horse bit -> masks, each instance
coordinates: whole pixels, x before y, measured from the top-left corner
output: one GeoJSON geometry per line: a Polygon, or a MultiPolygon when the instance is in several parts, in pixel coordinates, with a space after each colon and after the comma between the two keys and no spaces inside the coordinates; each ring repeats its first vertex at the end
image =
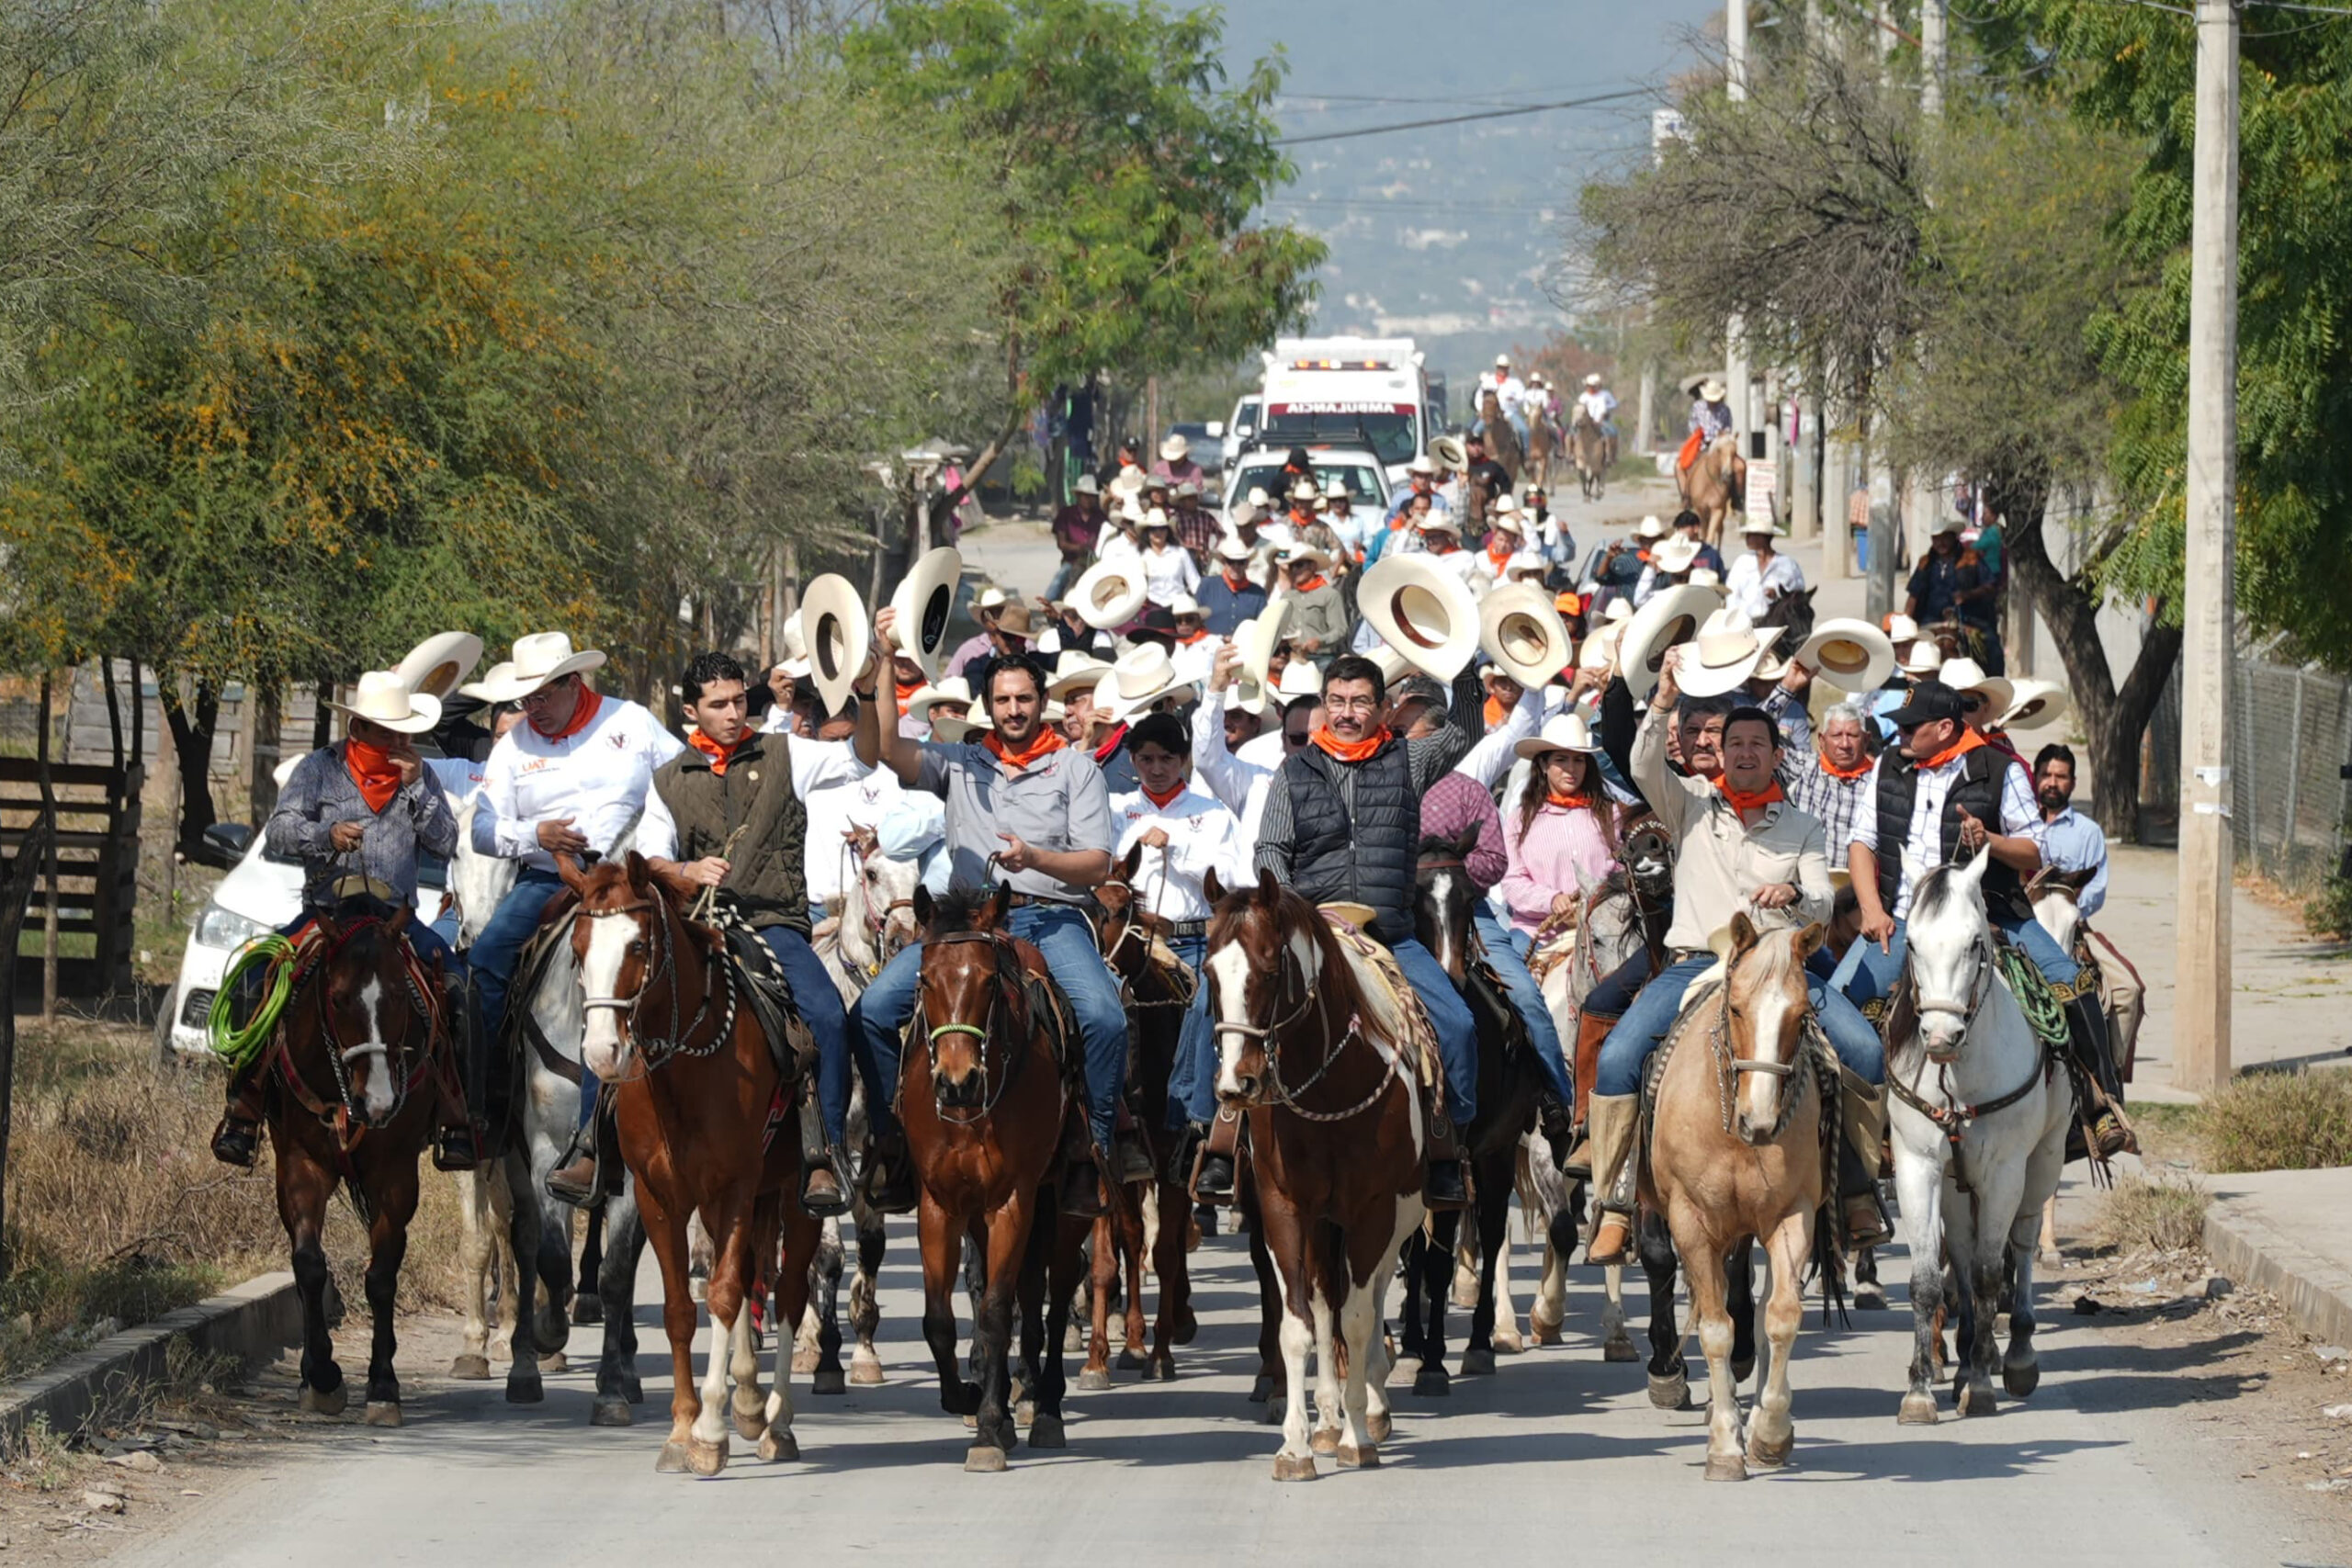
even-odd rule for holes
{"type": "MultiPolygon", "coordinates": [[[[1362,1037],[1361,1016],[1350,1018],[1347,1032],[1331,1048],[1306,1080],[1294,1089],[1282,1082],[1278,1033],[1298,1021],[1312,1006],[1318,1019],[1324,1019],[1319,980],[1306,981],[1299,1002],[1290,1012],[1262,1026],[1220,1020],[1212,1026],[1215,1034],[1235,1034],[1258,1041],[1266,1059],[1266,1082],[1273,1103],[1309,1122],[1335,1122],[1348,1120],[1371,1109],[1383,1096],[1396,1072],[1401,1054],[1386,1057],[1386,1069],[1365,1098],[1349,1108],[1336,1112],[1317,1112],[1299,1105],[1296,1097],[1311,1090],[1330,1069],[1350,1042],[1362,1037]]],[[[1296,967],[1286,944],[1280,949],[1275,973],[1277,1004],[1296,967]]]]}
{"type": "MultiPolygon", "coordinates": [[[[608,1010],[623,1013],[641,1066],[640,1077],[673,1056],[707,1057],[731,1038],[738,1000],[733,966],[718,954],[706,953],[706,966],[718,971],[719,986],[707,985],[695,1014],[681,1032],[674,942],[671,939],[669,919],[660,918],[653,922],[649,942],[656,955],[631,996],[583,997],[583,1011],[608,1010]],[[669,981],[670,1029],[668,1035],[648,1036],[639,1030],[638,1012],[650,988],[665,979],[669,981]],[[718,1026],[707,1042],[697,1047],[684,1043],[709,1018],[711,994],[723,987],[726,1005],[718,1026]]],[[[658,894],[650,897],[595,910],[581,908],[574,919],[600,919],[656,910],[665,917],[672,912],[658,894]]]]}

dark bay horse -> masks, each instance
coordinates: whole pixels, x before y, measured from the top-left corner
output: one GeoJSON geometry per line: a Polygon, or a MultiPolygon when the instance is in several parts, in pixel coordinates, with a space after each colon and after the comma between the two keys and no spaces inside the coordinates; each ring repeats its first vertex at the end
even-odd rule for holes
{"type": "MultiPolygon", "coordinates": [[[[635,851],[584,872],[565,856],[558,867],[579,899],[571,938],[588,1010],[582,1060],[612,1094],[619,1151],[633,1179],[639,1221],[660,1262],[673,1369],[673,1424],[656,1471],[716,1475],[727,1465],[730,1439],[723,1406],[732,1377],[732,1427],[768,1461],[797,1459],[789,1388],[789,1331],[805,1308],[819,1224],[797,1206],[799,1142],[784,1128],[794,1082],[789,1055],[769,1038],[719,931],[684,918],[680,908],[700,890],[678,874],[654,871],[635,851]],[[698,1390],[691,1364],[697,1314],[690,1285],[688,1221],[699,1213],[718,1253],[705,1293],[712,1328],[706,1372],[698,1390]],[[774,1282],[778,1361],[771,1391],[762,1392],[750,1299],[763,1279],[774,1282]]],[[[596,1415],[604,1424],[627,1424],[627,1399],[600,1391],[596,1415]]],[[[634,1260],[635,1247],[616,1238],[616,1250],[634,1260]]]]}
{"type": "Polygon", "coordinates": [[[1313,1480],[1316,1452],[1333,1452],[1342,1467],[1374,1467],[1390,1426],[1384,1388],[1391,1359],[1380,1336],[1385,1291],[1403,1241],[1421,1223],[1427,1110],[1416,1080],[1420,1069],[1407,1009],[1419,1010],[1408,989],[1394,990],[1322,913],[1261,870],[1256,887],[1221,896],[1207,932],[1204,969],[1218,1042],[1218,1098],[1244,1107],[1262,1238],[1281,1280],[1285,1313],[1280,1327],[1287,1406],[1275,1480],[1313,1480]],[[1308,1349],[1317,1356],[1317,1428],[1310,1437],[1305,1397],[1308,1349]]]}
{"type": "Polygon", "coordinates": [[[899,1110],[922,1187],[918,1224],[925,1294],[923,1333],[935,1359],[944,1410],[977,1419],[966,1470],[1001,1472],[1017,1441],[1011,1391],[1012,1307],[1019,1296],[1023,1404],[1035,1401],[1029,1443],[1035,1450],[1063,1449],[1064,1337],[1089,1222],[1060,1214],[1057,1182],[1069,1118],[1084,1114],[1062,1065],[1076,1049],[1075,1030],[1040,951],[1001,931],[1011,890],[1001,884],[991,895],[957,887],[938,900],[918,889],[914,910],[923,933],[917,1008],[899,1072],[899,1110]],[[973,1316],[973,1382],[957,1358],[954,1293],[967,1235],[986,1258],[985,1282],[973,1316]]]}
{"type": "Polygon", "coordinates": [[[1131,1108],[1150,1148],[1153,1179],[1118,1187],[1094,1227],[1091,1341],[1080,1389],[1109,1387],[1107,1317],[1110,1294],[1118,1269],[1125,1269],[1125,1329],[1121,1367],[1141,1369],[1146,1381],[1173,1381],[1173,1347],[1190,1343],[1198,1327],[1192,1307],[1186,1252],[1191,1201],[1185,1187],[1169,1179],[1166,1169],[1170,1140],[1164,1133],[1167,1092],[1186,1007],[1192,1001],[1193,983],[1164,944],[1171,928],[1167,918],[1136,907],[1134,886],[1146,851],[1140,842],[1132,848],[1113,878],[1095,888],[1103,913],[1098,927],[1099,945],[1126,996],[1132,1066],[1128,1079],[1131,1108]],[[1159,1225],[1150,1261],[1159,1283],[1159,1312],[1148,1357],[1143,1355],[1142,1258],[1146,1240],[1141,1201],[1147,1190],[1155,1192],[1159,1225]]]}
{"type": "MultiPolygon", "coordinates": [[[[1425,837],[1419,850],[1415,913],[1417,935],[1461,989],[1476,1021],[1478,1116],[1464,1129],[1465,1152],[1472,1165],[1479,1285],[1462,1366],[1464,1376],[1495,1371],[1496,1266],[1504,1247],[1520,1140],[1533,1124],[1541,1076],[1525,1025],[1475,949],[1474,907],[1480,897],[1464,866],[1479,832],[1474,823],[1456,840],[1425,837]]],[[[1449,1210],[1436,1214],[1407,1241],[1401,1349],[1421,1362],[1413,1387],[1417,1394],[1442,1396],[1452,1392],[1445,1362],[1444,1317],[1462,1214],[1449,1210]]]]}
{"type": "MultiPolygon", "coordinates": [[[[364,1282],[373,1327],[364,1420],[371,1426],[401,1426],[401,1393],[394,1371],[396,1286],[419,1196],[418,1157],[433,1133],[440,1091],[455,1089],[441,971],[421,966],[402,935],[412,916],[407,906],[358,897],[322,914],[295,955],[298,978],[264,1060],[266,1119],[274,1149],[278,1211],[288,1234],[303,1319],[300,1406],[331,1416],[345,1409],[348,1391],[333,1355],[325,1301],[330,1269],[321,1242],[327,1203],[341,1186],[369,1230],[370,1257],[364,1282]]],[[[537,1400],[541,1383],[527,1312],[515,1324],[509,1398],[537,1400]]],[[[518,1250],[537,1238],[517,1234],[518,1250]]]]}
{"type": "Polygon", "coordinates": [[[1813,601],[1818,589],[1815,587],[1779,594],[1771,602],[1763,616],[1755,623],[1758,628],[1780,626],[1787,629],[1774,650],[1779,657],[1788,658],[1812,636],[1815,622],[1815,613],[1813,601]]]}

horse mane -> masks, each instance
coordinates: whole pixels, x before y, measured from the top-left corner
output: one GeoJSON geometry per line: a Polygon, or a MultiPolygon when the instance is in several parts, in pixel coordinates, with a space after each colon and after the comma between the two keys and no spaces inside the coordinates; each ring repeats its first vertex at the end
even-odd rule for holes
{"type": "Polygon", "coordinates": [[[1953,891],[1952,886],[1958,868],[1948,863],[1931,869],[1918,880],[1914,889],[1909,919],[1914,922],[1923,919],[1931,920],[1945,913],[1948,908],[1960,905],[1963,902],[1953,891]]]}
{"type": "Polygon", "coordinates": [[[953,934],[973,931],[981,914],[994,899],[994,888],[959,882],[951,885],[947,891],[933,901],[930,931],[933,935],[953,934]]]}

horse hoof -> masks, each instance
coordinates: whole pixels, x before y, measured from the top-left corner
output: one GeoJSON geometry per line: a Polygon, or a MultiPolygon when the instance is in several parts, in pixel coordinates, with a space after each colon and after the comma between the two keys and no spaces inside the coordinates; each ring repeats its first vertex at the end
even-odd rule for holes
{"type": "Polygon", "coordinates": [[[1145,1358],[1133,1348],[1123,1348],[1117,1359],[1116,1364],[1120,1370],[1132,1371],[1140,1371],[1146,1364],[1145,1358]]]}
{"type": "Polygon", "coordinates": [[[372,1401],[366,1402],[362,1418],[363,1424],[373,1427],[399,1428],[403,1425],[401,1404],[396,1401],[372,1401]]]}
{"type": "Polygon", "coordinates": [[[467,1352],[453,1359],[449,1377],[462,1381],[488,1381],[491,1374],[490,1363],[485,1356],[467,1352]]]}
{"type": "Polygon", "coordinates": [[[1741,1482],[1748,1478],[1745,1461],[1738,1452],[1726,1455],[1710,1455],[1705,1467],[1705,1479],[1709,1481],[1741,1482]]]}
{"type": "Polygon", "coordinates": [[[633,1425],[633,1414],[628,1402],[619,1396],[598,1396],[592,1404],[590,1425],[596,1427],[625,1427],[633,1425]]]}
{"type": "Polygon", "coordinates": [[[1268,1401],[1273,1385],[1270,1375],[1261,1372],[1255,1379],[1248,1399],[1253,1404],[1263,1404],[1268,1401]]]}
{"type": "Polygon", "coordinates": [[[968,1450],[964,1465],[965,1472],[978,1473],[1001,1473],[1008,1469],[1007,1457],[1002,1450],[989,1446],[975,1445],[968,1450]]]}
{"type": "Polygon", "coordinates": [[[1351,1444],[1342,1444],[1337,1450],[1336,1456],[1339,1465],[1343,1469],[1367,1469],[1379,1468],[1378,1447],[1369,1444],[1360,1449],[1351,1444]]]}
{"type": "Polygon", "coordinates": [[[1279,1453],[1274,1461],[1273,1479],[1278,1482],[1306,1482],[1316,1480],[1317,1472],[1312,1454],[1294,1456],[1279,1453]]]}
{"type": "Polygon", "coordinates": [[[1340,1428],[1334,1427],[1316,1428],[1310,1435],[1309,1447],[1313,1454],[1329,1456],[1337,1454],[1340,1445],[1340,1428]]]}
{"type": "Polygon", "coordinates": [[[544,1396],[544,1390],[539,1375],[535,1371],[526,1376],[510,1373],[506,1382],[505,1397],[506,1403],[523,1404],[542,1403],[544,1396]]]}
{"type": "Polygon", "coordinates": [[[644,1395],[641,1380],[632,1372],[622,1379],[621,1395],[630,1405],[644,1404],[644,1395]]]}
{"type": "Polygon", "coordinates": [[[599,1295],[583,1293],[575,1297],[571,1309],[571,1321],[577,1325],[600,1325],[604,1320],[603,1303],[599,1295]]]}
{"type": "MultiPolygon", "coordinates": [[[[1530,1322],[1530,1335],[1534,1344],[1541,1346],[1557,1345],[1563,1342],[1562,1325],[1558,1322],[1549,1322],[1531,1314],[1530,1322]]],[[[1616,1348],[1612,1346],[1604,1348],[1605,1359],[1624,1359],[1611,1353],[1616,1348]]],[[[1632,1348],[1629,1341],[1624,1348],[1630,1356],[1632,1348]]]]}
{"type": "Polygon", "coordinates": [[[323,1393],[306,1385],[301,1389],[299,1400],[300,1408],[305,1412],[325,1416],[339,1416],[346,1409],[348,1399],[347,1386],[342,1385],[323,1393]]]}
{"type": "Polygon", "coordinates": [[[794,1374],[802,1375],[812,1373],[816,1371],[820,1362],[820,1352],[813,1347],[797,1348],[792,1358],[791,1371],[794,1374]]]}
{"type": "Polygon", "coordinates": [[[687,1464],[692,1473],[704,1478],[715,1477],[725,1470],[729,1455],[729,1441],[724,1436],[715,1443],[707,1443],[698,1438],[690,1438],[687,1447],[687,1464]]]}
{"type": "Polygon", "coordinates": [[[1429,1397],[1449,1397],[1451,1393],[1451,1379],[1442,1365],[1431,1364],[1423,1367],[1414,1378],[1412,1388],[1414,1394],[1429,1397]]]}
{"type": "Polygon", "coordinates": [[[2003,1385],[2011,1396],[2022,1399],[2033,1393],[2038,1387],[2040,1375],[2038,1362],[2030,1362],[2020,1366],[2005,1365],[2003,1371],[2003,1385]]]}
{"type": "Polygon", "coordinates": [[[656,1473],[688,1473],[689,1467],[686,1445],[673,1440],[665,1443],[657,1460],[656,1473]]]}
{"type": "Polygon", "coordinates": [[[732,1422],[736,1433],[748,1442],[757,1442],[765,1433],[767,1427],[763,1404],[748,1413],[739,1410],[731,1411],[732,1422]]]}
{"type": "Polygon", "coordinates": [[[1786,1464],[1792,1450],[1793,1431],[1776,1441],[1769,1441],[1751,1432],[1747,1451],[1747,1461],[1759,1468],[1777,1469],[1786,1464]]]}
{"type": "Polygon", "coordinates": [[[801,1456],[797,1439],[790,1430],[771,1428],[760,1437],[757,1452],[760,1460],[770,1463],[797,1461],[801,1456]]]}
{"type": "Polygon", "coordinates": [[[812,1393],[819,1395],[838,1395],[846,1393],[847,1381],[842,1370],[837,1367],[816,1369],[811,1379],[812,1393]]]}
{"type": "Polygon", "coordinates": [[[1172,1355],[1164,1352],[1154,1355],[1146,1362],[1143,1374],[1144,1381],[1174,1382],[1176,1377],[1172,1355]]]}
{"type": "Polygon", "coordinates": [[[1905,1395],[1901,1404],[1898,1415],[1898,1424],[1907,1426],[1931,1426],[1938,1423],[1939,1417],[1936,1403],[1931,1393],[1915,1392],[1905,1395]]]}
{"type": "Polygon", "coordinates": [[[1958,1413],[1964,1417],[1986,1416],[1996,1413],[1996,1403],[1988,1382],[1970,1382],[1962,1386],[1955,1402],[1958,1413]]]}
{"type": "Polygon", "coordinates": [[[1652,1373],[1647,1380],[1648,1395],[1654,1407],[1672,1411],[1690,1409],[1691,1404],[1687,1374],[1679,1374],[1665,1378],[1652,1373]]]}
{"type": "MultiPolygon", "coordinates": [[[[1603,1358],[1605,1362],[1621,1363],[1633,1362],[1640,1359],[1639,1353],[1630,1338],[1619,1338],[1605,1342],[1603,1348],[1603,1358]]],[[[1555,1330],[1551,1343],[1559,1343],[1558,1333],[1555,1330]]]]}
{"type": "Polygon", "coordinates": [[[1387,1441],[1393,1433],[1394,1427],[1392,1416],[1384,1410],[1368,1413],[1366,1420],[1367,1433],[1375,1444],[1387,1441]]]}
{"type": "Polygon", "coordinates": [[[1516,1355],[1523,1353],[1525,1346],[1521,1337],[1514,1328],[1498,1327],[1492,1338],[1491,1345],[1492,1353],[1499,1355],[1516,1355]]]}
{"type": "Polygon", "coordinates": [[[1755,1366],[1755,1359],[1751,1357],[1745,1359],[1734,1359],[1730,1364],[1731,1376],[1736,1386],[1746,1384],[1753,1373],[1755,1366]]]}
{"type": "Polygon", "coordinates": [[[1491,1349],[1474,1349],[1464,1352],[1461,1366],[1462,1376],[1493,1375],[1497,1369],[1496,1353],[1491,1349]]]}
{"type": "Polygon", "coordinates": [[[1090,1368],[1081,1371],[1077,1385],[1080,1391],[1094,1392],[1108,1390],[1113,1386],[1113,1381],[1107,1370],[1098,1370],[1090,1368]]]}
{"type": "Polygon", "coordinates": [[[1885,1311],[1889,1305],[1883,1288],[1875,1283],[1866,1283],[1856,1288],[1852,1300],[1853,1309],[1867,1311],[1885,1311]]]}
{"type": "Polygon", "coordinates": [[[1064,1425],[1061,1417],[1049,1414],[1035,1416],[1030,1424],[1028,1441],[1033,1450],[1065,1450],[1068,1446],[1064,1425]]]}
{"type": "Polygon", "coordinates": [[[879,1386],[885,1382],[884,1371],[878,1359],[855,1359],[853,1363],[849,1375],[849,1382],[860,1386],[879,1386]]]}
{"type": "Polygon", "coordinates": [[[568,1356],[560,1351],[538,1357],[538,1370],[544,1375],[562,1374],[569,1371],[568,1356]]]}

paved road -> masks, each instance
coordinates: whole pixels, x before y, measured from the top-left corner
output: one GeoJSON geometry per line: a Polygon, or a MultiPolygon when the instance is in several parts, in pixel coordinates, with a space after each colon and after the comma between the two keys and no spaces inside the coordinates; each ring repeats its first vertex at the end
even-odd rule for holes
{"type": "MultiPolygon", "coordinates": [[[[2190,1438],[2180,1382],[2060,1312],[2045,1342],[2045,1382],[2034,1400],[1971,1424],[1899,1429],[1894,1418],[1907,1348],[1907,1319],[1881,1314],[1843,1331],[1805,1330],[1794,1371],[1798,1438],[1793,1467],[1736,1486],[1702,1482],[1703,1411],[1661,1414],[1646,1403],[1640,1367],[1602,1363],[1594,1337],[1598,1276],[1580,1269],[1565,1344],[1505,1359],[1496,1377],[1459,1380],[1447,1401],[1396,1392],[1397,1427],[1376,1472],[1326,1472],[1311,1486],[1269,1479],[1278,1432],[1252,1421],[1255,1303],[1245,1255],[1229,1236],[1200,1251],[1203,1328],[1174,1382],[1073,1395],[1067,1452],[1016,1452],[1009,1474],[966,1475],[961,1423],[942,1415],[919,1330],[912,1242],[898,1229],[885,1272],[887,1386],[825,1400],[797,1396],[802,1462],[770,1468],[742,1456],[713,1482],[652,1472],[664,1431],[668,1380],[649,1374],[642,1425],[624,1430],[589,1428],[587,1372],[551,1376],[543,1406],[507,1407],[497,1386],[413,1380],[405,1430],[307,1433],[240,1483],[220,1489],[119,1560],[141,1565],[316,1562],[322,1548],[365,1564],[481,1562],[559,1568],[860,1552],[878,1562],[1198,1563],[1371,1547],[1384,1556],[1454,1542],[1495,1562],[1690,1560],[1686,1541],[1759,1564],[1933,1560],[1942,1563],[2199,1564],[2313,1562],[2231,1484],[2234,1455],[2190,1438]]],[[[651,1306],[639,1306],[648,1347],[661,1343],[651,1306]]],[[[573,1345],[582,1367],[596,1336],[582,1329],[573,1345]]]]}

